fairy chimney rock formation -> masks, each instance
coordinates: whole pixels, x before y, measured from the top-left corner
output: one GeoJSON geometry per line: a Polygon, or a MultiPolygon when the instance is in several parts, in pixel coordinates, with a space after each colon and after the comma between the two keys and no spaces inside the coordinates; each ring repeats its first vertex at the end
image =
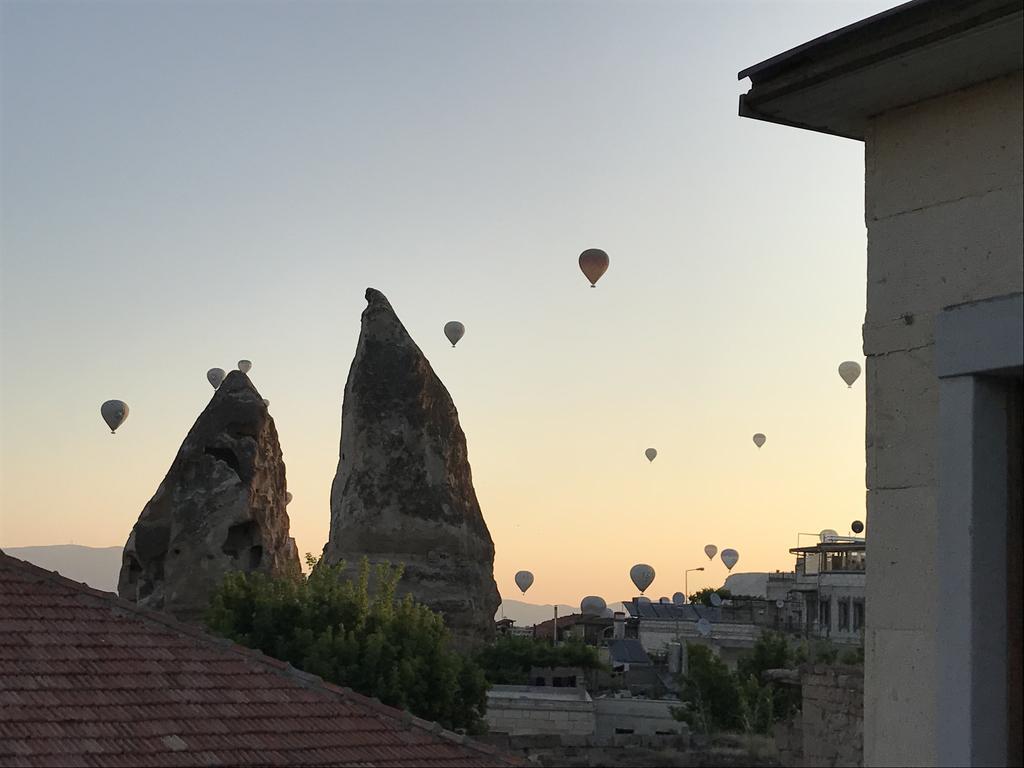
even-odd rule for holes
{"type": "Polygon", "coordinates": [[[200,621],[214,591],[230,571],[257,571],[273,575],[299,574],[300,568],[297,548],[289,533],[289,518],[286,511],[285,469],[275,425],[258,391],[240,370],[229,373],[187,435],[163,481],[142,512],[125,545],[118,586],[120,596],[150,608],[166,611],[183,621],[200,621]]]}
{"type": "Polygon", "coordinates": [[[324,563],[345,562],[348,572],[355,574],[364,555],[372,564],[384,561],[405,566],[398,590],[442,614],[458,645],[468,646],[493,638],[493,617],[501,600],[493,577],[494,546],[474,492],[465,438],[452,398],[381,292],[368,288],[360,335],[344,392],[339,464],[332,488],[330,538],[324,549],[324,563]]]}

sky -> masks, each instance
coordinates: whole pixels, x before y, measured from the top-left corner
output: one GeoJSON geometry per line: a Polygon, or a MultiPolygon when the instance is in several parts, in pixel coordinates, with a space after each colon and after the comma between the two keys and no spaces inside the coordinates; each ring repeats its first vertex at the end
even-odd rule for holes
{"type": "Polygon", "coordinates": [[[705,543],[739,550],[736,572],[790,569],[798,533],[847,529],[865,513],[863,379],[848,389],[835,372],[841,360],[860,360],[865,297],[862,143],[737,117],[738,70],[894,4],[856,0],[345,2],[4,2],[0,20],[0,547],[55,544],[122,545],[212,391],[205,370],[252,359],[251,379],[271,405],[287,466],[291,527],[301,552],[320,553],[329,531],[329,489],[337,467],[342,392],[358,335],[366,286],[383,290],[453,396],[467,439],[475,487],[496,548],[495,577],[502,595],[520,599],[512,575],[527,568],[536,576],[528,601],[576,603],[587,593],[618,600],[635,595],[627,570],[638,561],[656,568],[652,597],[688,587],[719,586],[728,572],[702,553],[705,543]],[[581,250],[606,249],[611,267],[593,291],[576,264],[581,250]],[[131,415],[113,438],[99,416],[101,401],[127,400],[131,415]],[[464,322],[467,334],[453,351],[441,330],[452,319],[464,322]],[[769,438],[759,451],[750,439],[756,431],[769,438]]]}

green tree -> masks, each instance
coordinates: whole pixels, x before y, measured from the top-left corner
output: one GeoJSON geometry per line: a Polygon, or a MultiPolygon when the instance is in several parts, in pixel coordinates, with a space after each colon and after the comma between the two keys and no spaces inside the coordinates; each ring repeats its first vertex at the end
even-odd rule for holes
{"type": "Polygon", "coordinates": [[[737,662],[737,676],[740,682],[743,709],[742,716],[746,730],[766,733],[773,721],[787,718],[801,706],[801,689],[797,686],[771,683],[762,681],[762,672],[772,669],[790,669],[796,665],[796,655],[785,635],[767,630],[762,633],[750,653],[744,655],[737,662]]]}
{"type": "Polygon", "coordinates": [[[395,590],[403,569],[382,565],[376,568],[374,590],[370,591],[370,565],[364,557],[357,579],[343,578],[344,565],[326,566],[307,555],[307,562],[314,566],[308,576],[272,579],[263,574],[230,573],[212,599],[206,622],[212,631],[316,675],[448,727],[483,732],[487,684],[481,669],[470,659],[461,656],[449,647],[449,634],[440,615],[410,599],[396,599],[395,590]]]}
{"type": "Polygon", "coordinates": [[[711,649],[703,645],[687,644],[688,673],[680,677],[682,706],[673,709],[673,715],[678,719],[688,723],[694,729],[704,733],[720,730],[734,730],[741,727],[740,692],[735,676],[730,672],[725,664],[711,649]]]}
{"type": "Polygon", "coordinates": [[[715,589],[710,587],[699,590],[688,597],[690,604],[701,604],[707,606],[711,606],[711,601],[710,599],[712,594],[717,594],[724,600],[734,597],[729,589],[721,588],[715,589]]]}
{"type": "Polygon", "coordinates": [[[571,640],[554,647],[551,642],[527,637],[503,636],[481,649],[477,656],[477,662],[483,670],[488,682],[492,684],[528,684],[531,667],[576,667],[586,670],[602,668],[596,649],[577,640],[571,640]]]}

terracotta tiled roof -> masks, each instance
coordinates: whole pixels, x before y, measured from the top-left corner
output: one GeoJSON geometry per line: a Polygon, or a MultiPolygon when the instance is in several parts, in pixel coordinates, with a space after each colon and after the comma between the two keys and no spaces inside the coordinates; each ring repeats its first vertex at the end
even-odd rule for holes
{"type": "Polygon", "coordinates": [[[0,553],[0,766],[201,766],[224,765],[493,766],[522,764],[515,758],[301,671],[291,666],[156,613],[0,553]]]}

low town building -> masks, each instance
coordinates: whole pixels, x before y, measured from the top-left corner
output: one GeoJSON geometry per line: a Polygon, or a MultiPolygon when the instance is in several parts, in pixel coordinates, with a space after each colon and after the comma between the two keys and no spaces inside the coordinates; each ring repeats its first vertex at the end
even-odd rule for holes
{"type": "Polygon", "coordinates": [[[802,618],[801,630],[804,635],[827,639],[842,644],[860,644],[863,640],[865,618],[866,540],[853,537],[827,536],[817,544],[789,549],[797,558],[794,579],[788,582],[788,597],[801,607],[794,613],[802,618]]]}

